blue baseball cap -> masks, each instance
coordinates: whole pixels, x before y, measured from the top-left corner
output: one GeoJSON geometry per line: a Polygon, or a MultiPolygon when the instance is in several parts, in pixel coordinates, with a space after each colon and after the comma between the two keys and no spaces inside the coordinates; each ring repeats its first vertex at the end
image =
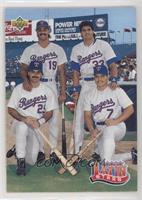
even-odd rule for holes
{"type": "Polygon", "coordinates": [[[42,20],[40,21],[38,21],[36,25],[36,31],[40,29],[41,28],[45,28],[49,30],[50,30],[50,26],[49,25],[46,21],[42,20]]]}
{"type": "Polygon", "coordinates": [[[42,62],[37,61],[33,61],[29,64],[28,69],[28,71],[32,71],[37,70],[43,74],[42,68],[43,68],[42,62]]]}
{"type": "Polygon", "coordinates": [[[94,75],[99,74],[108,76],[108,68],[104,65],[99,65],[95,67],[94,68],[94,75]]]}

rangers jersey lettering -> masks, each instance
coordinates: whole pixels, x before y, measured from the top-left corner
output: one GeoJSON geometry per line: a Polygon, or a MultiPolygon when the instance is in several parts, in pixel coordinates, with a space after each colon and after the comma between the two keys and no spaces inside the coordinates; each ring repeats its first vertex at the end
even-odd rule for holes
{"type": "Polygon", "coordinates": [[[15,87],[9,101],[8,106],[9,107],[16,109],[21,115],[26,116],[32,116],[36,118],[40,118],[43,114],[44,112],[53,110],[57,108],[58,108],[58,104],[57,99],[51,89],[44,84],[43,83],[39,83],[41,84],[36,88],[33,88],[31,92],[29,92],[23,89],[23,85],[21,84],[15,87]]]}
{"type": "Polygon", "coordinates": [[[102,112],[103,109],[110,108],[114,106],[115,105],[115,101],[114,103],[111,97],[110,99],[106,99],[106,100],[101,102],[95,106],[92,104],[91,103],[91,108],[92,112],[94,115],[98,112],[102,112]]]}
{"type": "Polygon", "coordinates": [[[114,119],[121,115],[122,111],[122,107],[124,109],[129,106],[133,104],[129,97],[127,95],[124,91],[124,90],[120,88],[115,88],[117,89],[113,90],[109,87],[108,86],[105,90],[101,91],[97,90],[97,89],[90,92],[86,95],[84,103],[84,110],[87,111],[91,111],[93,117],[95,122],[103,122],[107,119],[109,118],[114,119]]]}
{"type": "Polygon", "coordinates": [[[89,46],[85,46],[83,42],[80,43],[73,48],[71,55],[71,66],[73,70],[81,71],[80,72],[82,77],[93,76],[94,76],[93,67],[97,66],[98,65],[109,65],[114,62],[117,61],[117,58],[113,50],[110,45],[106,42],[102,40],[96,39],[94,43],[89,46]]]}
{"type": "Polygon", "coordinates": [[[49,43],[49,45],[45,48],[43,48],[37,43],[34,44],[26,48],[23,53],[20,60],[20,63],[24,63],[28,65],[31,61],[41,61],[43,64],[43,77],[46,78],[51,78],[55,79],[57,71],[57,68],[58,66],[67,62],[67,59],[64,51],[62,47],[53,43],[49,43]]]}
{"type": "Polygon", "coordinates": [[[27,97],[22,97],[19,101],[19,105],[18,106],[19,108],[23,108],[23,110],[25,110],[32,106],[33,107],[37,104],[45,104],[47,100],[47,96],[45,95],[41,95],[30,99],[25,98],[27,97]]]}
{"type": "Polygon", "coordinates": [[[90,60],[95,60],[101,57],[102,57],[102,52],[101,54],[100,50],[97,51],[93,53],[88,55],[89,56],[83,57],[80,55],[78,57],[78,61],[80,65],[80,66],[86,63],[90,63],[92,61],[90,60]]]}
{"type": "Polygon", "coordinates": [[[55,52],[51,52],[49,53],[42,55],[44,56],[31,55],[30,57],[30,61],[38,61],[44,63],[45,63],[46,59],[47,60],[57,59],[58,56],[57,55],[55,52]]]}

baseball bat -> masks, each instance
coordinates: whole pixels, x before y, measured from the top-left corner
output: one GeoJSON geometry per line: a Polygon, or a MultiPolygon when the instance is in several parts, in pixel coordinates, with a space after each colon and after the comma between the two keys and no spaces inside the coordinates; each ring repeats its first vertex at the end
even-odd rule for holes
{"type": "Polygon", "coordinates": [[[72,128],[72,133],[69,146],[69,151],[68,149],[69,154],[74,154],[75,152],[75,144],[74,131],[75,126],[76,114],[76,105],[75,103],[74,114],[72,128]]]}
{"type": "Polygon", "coordinates": [[[40,134],[45,141],[50,147],[62,163],[66,170],[67,169],[72,175],[76,175],[77,173],[77,172],[73,166],[71,164],[70,166],[66,158],[62,155],[58,149],[54,147],[51,143],[46,137],[40,130],[41,129],[34,129],[37,134],[40,134]]]}
{"type": "Polygon", "coordinates": [[[66,142],[66,138],[65,125],[65,121],[64,108],[64,103],[62,103],[62,153],[65,158],[67,157],[67,151],[66,142]]]}
{"type": "MultiPolygon", "coordinates": [[[[79,153],[75,155],[71,158],[68,160],[68,163],[71,167],[75,161],[76,161],[81,157],[82,157],[85,152],[87,152],[91,144],[92,145],[95,141],[96,143],[96,141],[100,136],[102,133],[100,132],[94,139],[93,137],[93,141],[92,139],[82,150],[81,149],[79,153]]],[[[58,172],[59,174],[63,174],[66,170],[66,169],[62,167],[63,168],[60,168],[58,172]]]]}

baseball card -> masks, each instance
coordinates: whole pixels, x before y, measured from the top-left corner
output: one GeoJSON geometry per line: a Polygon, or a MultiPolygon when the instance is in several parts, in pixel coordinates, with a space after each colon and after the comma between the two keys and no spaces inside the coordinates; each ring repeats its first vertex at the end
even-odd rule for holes
{"type": "Polygon", "coordinates": [[[103,4],[90,0],[88,4],[84,1],[76,3],[72,1],[58,2],[41,1],[29,2],[26,0],[17,2],[7,1],[1,4],[1,20],[3,28],[0,32],[1,38],[1,63],[3,67],[1,72],[1,87],[0,91],[3,98],[0,104],[3,115],[1,122],[2,136],[2,150],[3,154],[2,177],[1,198],[24,198],[67,199],[129,199],[136,200],[140,199],[141,167],[141,138],[140,133],[142,129],[141,124],[142,108],[140,104],[141,92],[141,86],[140,82],[142,74],[140,58],[142,47],[140,36],[142,29],[138,24],[141,13],[142,6],[140,2],[134,3],[123,1],[115,4],[111,1],[104,0],[103,4]]]}

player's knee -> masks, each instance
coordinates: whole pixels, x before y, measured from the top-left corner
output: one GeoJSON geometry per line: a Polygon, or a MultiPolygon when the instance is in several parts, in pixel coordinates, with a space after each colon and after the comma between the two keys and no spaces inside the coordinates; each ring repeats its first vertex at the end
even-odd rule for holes
{"type": "Polygon", "coordinates": [[[106,138],[114,138],[114,130],[112,126],[109,126],[105,128],[103,132],[103,137],[106,138]]]}

